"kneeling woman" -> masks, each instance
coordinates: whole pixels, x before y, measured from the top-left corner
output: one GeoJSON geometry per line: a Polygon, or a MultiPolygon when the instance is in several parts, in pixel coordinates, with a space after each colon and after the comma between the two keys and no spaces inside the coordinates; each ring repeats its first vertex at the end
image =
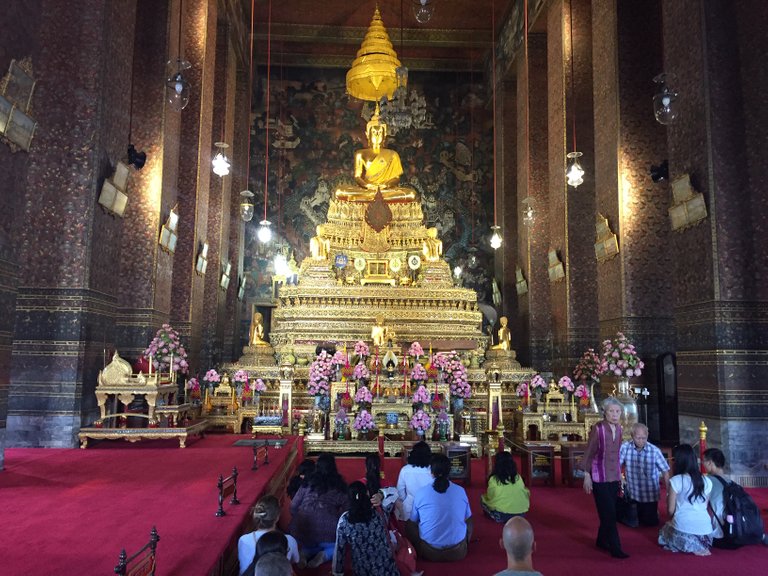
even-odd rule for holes
{"type": "Polygon", "coordinates": [[[344,560],[346,548],[350,547],[351,551],[353,574],[357,576],[375,575],[380,576],[400,576],[395,563],[384,516],[373,509],[367,486],[357,480],[349,486],[349,510],[341,515],[338,523],[336,535],[336,544],[333,557],[333,575],[344,575],[344,560]]]}
{"type": "Polygon", "coordinates": [[[463,559],[467,554],[467,544],[472,534],[472,515],[467,495],[463,488],[449,481],[450,461],[447,456],[439,454],[432,457],[431,472],[434,479],[433,483],[420,489],[415,496],[410,520],[406,525],[406,534],[416,549],[418,557],[431,561],[453,561],[463,559]]]}
{"type": "Polygon", "coordinates": [[[496,455],[493,472],[489,477],[487,493],[481,495],[481,504],[484,512],[493,520],[500,523],[504,523],[512,517],[525,514],[529,509],[530,494],[518,472],[516,464],[511,453],[507,452],[502,452],[496,455]]]}
{"type": "Polygon", "coordinates": [[[710,555],[713,527],[707,508],[712,487],[712,481],[700,473],[695,453],[691,445],[683,444],[673,450],[673,475],[669,483],[667,498],[668,515],[670,518],[660,531],[658,541],[663,547],[674,552],[686,552],[701,556],[710,555]]]}

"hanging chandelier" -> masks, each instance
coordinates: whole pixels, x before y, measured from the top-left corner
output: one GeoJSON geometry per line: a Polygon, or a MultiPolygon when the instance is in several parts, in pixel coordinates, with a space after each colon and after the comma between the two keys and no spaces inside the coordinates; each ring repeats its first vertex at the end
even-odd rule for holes
{"type": "Polygon", "coordinates": [[[434,9],[436,0],[412,0],[413,14],[417,21],[422,24],[426,23],[430,20],[434,13],[434,9]]]}
{"type": "Polygon", "coordinates": [[[584,182],[583,177],[585,173],[578,160],[583,154],[577,150],[576,141],[576,110],[574,92],[574,85],[575,81],[574,70],[574,64],[575,56],[573,46],[573,17],[571,0],[569,0],[570,54],[571,75],[570,82],[570,92],[572,124],[573,150],[566,155],[566,176],[568,185],[576,188],[584,182]]]}
{"type": "Polygon", "coordinates": [[[495,1],[491,4],[492,18],[491,67],[492,94],[493,138],[493,191],[494,203],[493,207],[494,213],[494,224],[491,228],[492,232],[490,239],[490,245],[495,250],[501,247],[503,240],[501,233],[501,229],[497,221],[497,149],[496,128],[497,124],[496,111],[496,64],[495,25],[495,1]]]}
{"type": "Polygon", "coordinates": [[[217,148],[217,152],[212,160],[212,168],[214,173],[219,176],[223,177],[229,174],[231,165],[230,160],[224,151],[230,146],[224,142],[217,142],[213,145],[217,148]]]}
{"type": "Polygon", "coordinates": [[[675,122],[678,116],[678,106],[676,102],[679,94],[667,85],[669,75],[662,73],[654,77],[653,81],[660,85],[659,90],[653,97],[654,114],[657,121],[663,125],[667,125],[675,122]]]}
{"type": "Polygon", "coordinates": [[[166,89],[166,100],[172,109],[179,112],[185,108],[189,102],[190,94],[190,85],[188,80],[184,76],[184,71],[191,69],[191,64],[182,57],[183,5],[183,0],[181,0],[179,6],[179,25],[178,36],[177,59],[168,61],[167,66],[170,71],[165,83],[166,89]]]}

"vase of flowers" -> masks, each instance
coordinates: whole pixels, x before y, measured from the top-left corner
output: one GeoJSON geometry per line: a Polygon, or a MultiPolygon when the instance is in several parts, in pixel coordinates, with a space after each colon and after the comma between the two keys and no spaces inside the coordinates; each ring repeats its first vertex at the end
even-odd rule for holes
{"type": "Polygon", "coordinates": [[[596,413],[599,411],[596,401],[595,390],[595,385],[599,384],[600,377],[608,371],[608,363],[590,347],[583,354],[574,370],[574,378],[589,388],[589,407],[591,412],[596,413]]]}
{"type": "Polygon", "coordinates": [[[414,365],[410,372],[410,380],[417,385],[419,385],[427,380],[427,372],[425,368],[417,361],[414,365]]]}
{"type": "Polygon", "coordinates": [[[558,384],[559,389],[563,394],[566,401],[569,401],[572,393],[574,392],[575,388],[573,381],[566,375],[559,379],[558,384]]]}
{"type": "Polygon", "coordinates": [[[356,392],[354,397],[354,401],[359,405],[361,409],[369,409],[373,398],[372,394],[368,388],[363,385],[358,388],[356,392]]]}
{"type": "Polygon", "coordinates": [[[234,373],[233,378],[236,386],[237,394],[240,395],[247,391],[249,378],[247,371],[242,369],[239,369],[234,373]]]}
{"type": "Polygon", "coordinates": [[[144,356],[151,362],[154,369],[158,372],[166,370],[170,372],[179,372],[185,375],[188,370],[187,353],[180,341],[178,332],[168,324],[163,324],[147,348],[144,352],[144,356]]]}
{"type": "Polygon", "coordinates": [[[412,404],[415,411],[421,410],[425,404],[430,402],[431,396],[428,390],[423,385],[419,385],[417,389],[412,398],[412,404]]]}
{"type": "Polygon", "coordinates": [[[335,427],[335,439],[342,440],[346,439],[349,422],[349,418],[346,410],[342,407],[336,414],[334,421],[335,427]]]}
{"type": "Polygon", "coordinates": [[[419,342],[415,341],[409,347],[408,355],[415,359],[415,362],[418,362],[420,357],[424,355],[424,351],[422,347],[419,342]]]}
{"type": "Polygon", "coordinates": [[[334,365],[332,360],[332,356],[328,354],[326,350],[322,350],[310,366],[309,372],[308,393],[314,396],[328,396],[330,388],[330,382],[334,369],[334,365]]]}
{"type": "Polygon", "coordinates": [[[441,409],[436,418],[436,423],[439,441],[447,441],[447,438],[450,426],[450,418],[445,409],[441,409]]]}
{"type": "Polygon", "coordinates": [[[579,384],[575,389],[574,396],[579,399],[579,412],[585,412],[590,404],[590,392],[585,384],[579,384]]]}
{"type": "Polygon", "coordinates": [[[208,387],[212,389],[218,385],[221,380],[220,374],[214,369],[209,369],[203,377],[203,381],[206,385],[208,387]]]}
{"type": "Polygon", "coordinates": [[[360,340],[355,343],[354,348],[354,354],[357,358],[357,362],[365,362],[366,358],[370,357],[370,350],[368,345],[360,340]]]}
{"type": "Polygon", "coordinates": [[[367,367],[362,360],[355,365],[353,373],[353,378],[358,381],[359,385],[365,386],[368,381],[370,377],[370,373],[367,367]]]}
{"type": "Polygon", "coordinates": [[[260,397],[261,393],[265,392],[267,388],[265,383],[261,378],[257,378],[249,384],[246,384],[246,386],[251,392],[253,396],[253,400],[254,404],[259,402],[260,397]]]}
{"type": "Polygon", "coordinates": [[[185,386],[188,391],[189,397],[195,405],[200,403],[201,395],[201,389],[200,384],[197,378],[194,377],[187,381],[185,386]]]}
{"type": "Polygon", "coordinates": [[[431,417],[421,409],[416,411],[412,418],[411,417],[410,425],[417,435],[419,440],[423,439],[424,435],[431,425],[431,417]]]}
{"type": "Polygon", "coordinates": [[[372,416],[368,411],[363,409],[357,415],[352,426],[358,433],[358,438],[361,440],[368,440],[370,431],[374,428],[374,422],[372,416]]]}
{"type": "Polygon", "coordinates": [[[468,382],[466,369],[459,356],[454,350],[450,352],[440,352],[435,355],[434,363],[441,372],[443,381],[449,385],[450,392],[452,399],[461,399],[463,405],[463,400],[471,396],[471,388],[468,382]]]}
{"type": "Polygon", "coordinates": [[[516,395],[521,398],[521,406],[524,411],[528,411],[529,405],[530,391],[528,382],[522,382],[516,386],[516,395]]]}
{"type": "Polygon", "coordinates": [[[638,421],[638,413],[636,400],[630,391],[629,378],[640,376],[645,366],[638,354],[635,347],[622,332],[617,332],[615,339],[606,339],[602,344],[602,358],[607,364],[607,370],[618,378],[616,398],[624,405],[624,411],[621,425],[630,426],[638,421]]]}
{"type": "Polygon", "coordinates": [[[541,398],[543,393],[548,387],[546,382],[540,374],[536,374],[531,380],[529,386],[530,390],[532,390],[538,405],[541,401],[541,398]]]}

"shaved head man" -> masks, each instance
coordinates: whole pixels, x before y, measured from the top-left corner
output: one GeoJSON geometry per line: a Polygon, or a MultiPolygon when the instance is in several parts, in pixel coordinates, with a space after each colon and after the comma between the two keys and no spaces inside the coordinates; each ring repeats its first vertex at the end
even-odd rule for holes
{"type": "Polygon", "coordinates": [[[529,522],[519,515],[507,521],[503,529],[500,545],[506,552],[507,558],[507,568],[493,576],[542,576],[540,572],[535,571],[532,566],[532,554],[535,548],[535,543],[533,530],[529,522]]]}

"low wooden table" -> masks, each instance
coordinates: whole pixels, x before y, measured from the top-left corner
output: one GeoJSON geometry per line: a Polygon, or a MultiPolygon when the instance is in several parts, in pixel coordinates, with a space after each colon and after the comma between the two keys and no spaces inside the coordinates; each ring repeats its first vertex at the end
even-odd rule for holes
{"type": "Polygon", "coordinates": [[[152,428],[81,428],[78,435],[82,449],[87,448],[89,439],[99,440],[106,439],[122,439],[132,442],[150,439],[178,438],[180,448],[185,448],[187,438],[192,435],[202,436],[208,426],[207,420],[201,420],[184,427],[152,428]]]}

